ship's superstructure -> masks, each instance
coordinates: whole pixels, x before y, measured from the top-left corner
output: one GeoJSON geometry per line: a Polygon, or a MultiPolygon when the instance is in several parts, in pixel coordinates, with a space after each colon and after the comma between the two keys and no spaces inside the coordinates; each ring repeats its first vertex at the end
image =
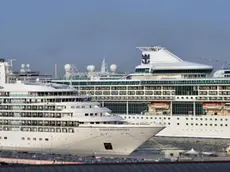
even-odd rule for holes
{"type": "Polygon", "coordinates": [[[128,75],[123,76],[118,79],[100,79],[94,80],[89,78],[82,80],[75,79],[71,80],[54,80],[55,83],[72,84],[82,95],[92,95],[94,100],[101,102],[102,106],[109,107],[113,113],[123,116],[127,120],[133,123],[148,122],[158,122],[167,126],[166,129],[162,130],[157,136],[188,137],[223,138],[230,138],[229,128],[230,130],[230,70],[224,69],[217,71],[211,76],[213,70],[212,66],[185,61],[175,55],[163,47],[157,46],[152,47],[138,47],[141,52],[141,64],[135,68],[135,72],[128,75]],[[134,115],[141,113],[143,115],[134,115]]]}
{"type": "MultiPolygon", "coordinates": [[[[7,83],[15,83],[18,81],[28,82],[32,83],[41,82],[50,82],[52,78],[52,75],[44,74],[40,74],[40,72],[39,71],[35,71],[31,70],[31,68],[30,64],[21,64],[21,69],[18,71],[13,71],[13,61],[16,59],[11,59],[13,60],[10,60],[6,63],[4,64],[6,65],[5,68],[6,72],[5,81],[7,83]]],[[[0,62],[2,63],[6,62],[5,61],[5,59],[0,59],[0,62]]]]}
{"type": "Polygon", "coordinates": [[[87,68],[87,72],[78,72],[78,71],[75,65],[71,64],[67,64],[64,66],[65,72],[64,80],[108,80],[125,79],[127,75],[128,74],[121,74],[116,72],[117,68],[117,65],[115,64],[111,64],[108,70],[108,67],[105,61],[105,59],[103,59],[100,71],[95,71],[95,66],[93,65],[88,65],[87,68]],[[110,72],[109,70],[110,68],[110,72]]]}
{"type": "Polygon", "coordinates": [[[147,140],[164,128],[163,125],[152,124],[150,125],[132,125],[125,122],[122,117],[110,115],[111,111],[105,107],[101,107],[100,103],[91,101],[91,96],[80,96],[75,89],[65,85],[50,83],[27,82],[25,83],[19,80],[13,83],[7,83],[7,77],[11,75],[10,64],[1,58],[0,63],[0,149],[7,150],[29,151],[36,152],[58,153],[65,154],[87,154],[120,155],[128,155],[147,140]]]}

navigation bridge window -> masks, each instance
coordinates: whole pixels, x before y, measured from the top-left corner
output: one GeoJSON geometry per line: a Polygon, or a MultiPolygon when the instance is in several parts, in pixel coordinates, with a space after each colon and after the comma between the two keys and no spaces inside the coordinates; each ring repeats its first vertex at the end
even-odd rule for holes
{"type": "Polygon", "coordinates": [[[134,71],[137,73],[149,73],[149,68],[138,68],[134,71]]]}
{"type": "Polygon", "coordinates": [[[184,73],[208,73],[212,72],[212,69],[196,69],[188,70],[190,69],[185,70],[181,69],[176,70],[172,69],[170,71],[170,69],[168,70],[154,70],[151,72],[155,74],[156,73],[161,73],[165,74],[172,73],[181,73],[179,74],[184,73]]]}

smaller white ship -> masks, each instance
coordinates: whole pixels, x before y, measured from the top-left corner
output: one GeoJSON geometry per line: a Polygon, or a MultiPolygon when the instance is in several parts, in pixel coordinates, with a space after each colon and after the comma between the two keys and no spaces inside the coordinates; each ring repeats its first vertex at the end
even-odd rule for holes
{"type": "Polygon", "coordinates": [[[76,89],[58,84],[44,83],[25,83],[22,81],[15,81],[15,83],[9,83],[6,81],[11,81],[8,77],[12,77],[12,65],[1,58],[0,63],[0,150],[12,150],[34,152],[56,153],[65,154],[85,154],[108,155],[128,155],[153,136],[162,130],[165,126],[156,124],[146,125],[133,125],[125,123],[122,117],[111,115],[109,109],[105,107],[101,107],[99,103],[91,101],[91,97],[87,96],[80,96],[76,89]]]}

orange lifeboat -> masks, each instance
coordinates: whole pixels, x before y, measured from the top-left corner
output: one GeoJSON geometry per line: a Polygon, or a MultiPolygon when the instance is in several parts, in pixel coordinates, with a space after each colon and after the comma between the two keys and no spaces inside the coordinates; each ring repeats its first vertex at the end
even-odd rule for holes
{"type": "Polygon", "coordinates": [[[203,108],[208,109],[221,109],[222,107],[221,103],[203,103],[203,108]]]}
{"type": "Polygon", "coordinates": [[[169,103],[167,102],[152,102],[151,105],[151,107],[155,108],[164,109],[168,109],[169,107],[169,103]]]}

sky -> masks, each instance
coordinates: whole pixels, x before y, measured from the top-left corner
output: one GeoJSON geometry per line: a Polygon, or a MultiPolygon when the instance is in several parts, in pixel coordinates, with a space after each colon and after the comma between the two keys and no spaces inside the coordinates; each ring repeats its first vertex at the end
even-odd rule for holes
{"type": "Polygon", "coordinates": [[[44,73],[54,74],[54,64],[58,64],[59,76],[64,72],[64,65],[68,63],[75,65],[79,71],[85,71],[87,65],[95,65],[99,71],[100,65],[104,57],[108,65],[117,64],[119,71],[126,72],[134,71],[135,66],[139,65],[141,60],[140,51],[135,47],[142,46],[149,46],[160,45],[165,47],[184,60],[201,63],[210,64],[217,68],[221,68],[222,64],[213,62],[217,60],[230,62],[230,12],[229,8],[230,4],[230,0],[120,0],[23,0],[0,0],[0,57],[7,59],[15,59],[14,64],[15,68],[19,69],[22,63],[31,64],[31,69],[38,70],[44,73]],[[209,59],[209,61],[201,59],[202,58],[209,59]]]}

